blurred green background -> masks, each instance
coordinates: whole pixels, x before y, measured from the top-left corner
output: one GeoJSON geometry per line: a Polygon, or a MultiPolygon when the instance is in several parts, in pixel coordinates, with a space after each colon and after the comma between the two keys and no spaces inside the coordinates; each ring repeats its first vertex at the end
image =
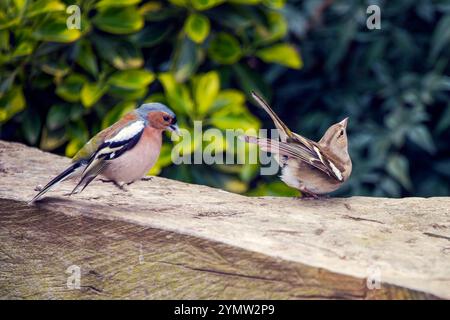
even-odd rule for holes
{"type": "MultiPolygon", "coordinates": [[[[330,0],[182,0],[160,1],[136,0],[1,0],[0,5],[0,139],[19,141],[47,151],[72,156],[91,136],[143,102],[158,101],[166,103],[177,113],[181,127],[192,130],[194,120],[202,120],[205,128],[231,129],[274,128],[268,117],[249,97],[250,90],[262,92],[280,115],[293,130],[317,140],[329,125],[349,115],[350,152],[355,166],[351,177],[338,195],[413,196],[449,195],[450,191],[450,2],[446,0],[398,0],[394,1],[330,0]],[[381,31],[366,28],[367,6],[375,3],[381,7],[381,31]],[[65,9],[72,4],[78,5],[81,13],[81,29],[68,29],[65,22],[70,15],[65,9]]],[[[276,176],[260,177],[257,165],[172,165],[170,157],[172,144],[167,138],[160,157],[152,173],[189,182],[209,185],[252,195],[296,195],[297,191],[286,187],[276,176]]],[[[220,151],[242,157],[227,141],[215,141],[220,151]]],[[[189,147],[189,153],[208,144],[196,142],[189,147]]]]}

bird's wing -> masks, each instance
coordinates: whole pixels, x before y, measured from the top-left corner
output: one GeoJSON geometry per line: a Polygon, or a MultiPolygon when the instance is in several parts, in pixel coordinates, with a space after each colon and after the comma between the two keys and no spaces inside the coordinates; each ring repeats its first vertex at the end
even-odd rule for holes
{"type": "MultiPolygon", "coordinates": [[[[342,171],[336,166],[335,162],[325,155],[320,149],[317,143],[314,142],[291,131],[281,120],[266,102],[258,95],[252,91],[252,95],[259,104],[269,115],[272,119],[280,134],[280,138],[281,142],[277,146],[280,151],[277,153],[285,152],[287,156],[299,159],[313,166],[339,181],[343,181],[342,171]]],[[[268,140],[274,150],[273,144],[278,142],[272,140],[268,140]]],[[[258,139],[258,142],[253,142],[261,145],[260,141],[266,142],[264,141],[268,139],[258,139]]]]}
{"type": "Polygon", "coordinates": [[[290,142],[284,142],[271,139],[244,136],[245,141],[257,144],[265,151],[278,154],[302,161],[322,171],[331,177],[336,179],[339,181],[343,181],[342,171],[338,169],[333,160],[332,160],[322,152],[320,150],[317,145],[313,144],[309,145],[314,150],[314,154],[302,144],[296,143],[292,141],[290,142]]]}
{"type": "Polygon", "coordinates": [[[126,115],[118,121],[109,127],[104,129],[98,133],[87,142],[77,153],[72,159],[72,162],[76,162],[82,160],[89,161],[93,155],[97,152],[98,148],[108,139],[114,136],[122,129],[132,122],[138,120],[137,114],[133,111],[126,115]]]}
{"type": "Polygon", "coordinates": [[[104,140],[90,158],[82,174],[79,182],[72,192],[73,193],[81,192],[96,176],[102,172],[111,161],[119,157],[135,146],[141,137],[145,127],[145,121],[140,120],[130,122],[119,130],[104,140]]]}

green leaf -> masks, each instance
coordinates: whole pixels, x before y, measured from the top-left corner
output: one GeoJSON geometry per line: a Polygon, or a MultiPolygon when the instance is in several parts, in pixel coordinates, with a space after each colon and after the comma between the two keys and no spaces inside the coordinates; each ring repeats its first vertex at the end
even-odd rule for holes
{"type": "Polygon", "coordinates": [[[258,129],[260,126],[260,121],[254,116],[248,112],[238,113],[218,112],[213,114],[209,120],[212,125],[220,129],[226,130],[229,129],[241,129],[245,130],[254,129],[258,129]]]}
{"type": "Polygon", "coordinates": [[[77,121],[69,124],[66,128],[67,135],[70,141],[66,148],[65,152],[67,157],[73,157],[84,145],[88,141],[89,137],[89,132],[86,125],[83,121],[77,121]]]}
{"type": "Polygon", "coordinates": [[[222,180],[220,184],[221,185],[222,185],[224,189],[230,192],[237,193],[243,193],[247,191],[249,186],[245,183],[236,178],[230,177],[232,176],[227,176],[223,175],[223,177],[218,180],[222,180]]]}
{"type": "Polygon", "coordinates": [[[33,36],[38,40],[44,41],[64,43],[68,43],[73,42],[80,38],[81,34],[80,30],[74,29],[69,29],[67,28],[65,20],[58,19],[56,20],[50,19],[45,23],[37,28],[33,33],[33,36]]]}
{"type": "Polygon", "coordinates": [[[269,11],[266,15],[267,15],[268,27],[267,27],[259,23],[256,27],[257,34],[256,43],[258,46],[264,44],[269,44],[277,41],[283,39],[286,35],[288,31],[288,24],[286,20],[282,14],[278,12],[273,11],[269,11]]]}
{"type": "Polygon", "coordinates": [[[229,2],[238,4],[247,5],[254,5],[258,4],[263,0],[229,0],[229,2]]]}
{"type": "Polygon", "coordinates": [[[35,43],[23,41],[16,47],[12,55],[14,57],[18,57],[30,55],[33,52],[35,43]]]}
{"type": "Polygon", "coordinates": [[[96,4],[96,8],[101,9],[108,7],[124,7],[137,4],[141,2],[141,0],[101,0],[96,4]]]}
{"type": "Polygon", "coordinates": [[[69,106],[60,104],[56,104],[58,105],[53,105],[50,109],[47,115],[46,123],[46,127],[53,131],[54,130],[60,128],[64,126],[68,123],[70,119],[68,116],[68,112],[70,112],[69,106]]]}
{"type": "Polygon", "coordinates": [[[83,86],[81,92],[81,100],[82,104],[86,107],[90,107],[96,103],[104,94],[108,90],[108,86],[106,84],[98,83],[92,83],[86,82],[83,86]]]}
{"type": "Polygon", "coordinates": [[[197,43],[202,43],[207,37],[210,31],[210,23],[208,18],[204,15],[198,14],[193,13],[188,16],[185,23],[184,29],[188,37],[192,40],[197,43]]]}
{"type": "Polygon", "coordinates": [[[26,11],[25,15],[27,18],[31,18],[38,15],[46,13],[53,12],[63,11],[66,9],[66,5],[63,3],[59,1],[53,0],[39,0],[37,1],[31,2],[26,11]]]}
{"type": "Polygon", "coordinates": [[[169,2],[178,6],[184,7],[188,7],[189,5],[189,0],[169,0],[169,2]]]}
{"type": "Polygon", "coordinates": [[[136,102],[132,101],[127,101],[125,102],[121,102],[116,105],[110,110],[108,112],[103,119],[102,124],[102,129],[104,129],[110,126],[116,122],[120,119],[126,114],[132,111],[136,108],[136,102]]]}
{"type": "Polygon", "coordinates": [[[46,73],[55,77],[56,78],[61,78],[67,75],[71,70],[69,66],[64,62],[66,61],[57,61],[47,60],[48,62],[41,65],[41,69],[46,73]]]}
{"type": "Polygon", "coordinates": [[[450,102],[448,102],[446,107],[439,117],[440,119],[436,127],[436,133],[439,134],[443,133],[443,132],[449,128],[450,128],[450,102]]]}
{"type": "Polygon", "coordinates": [[[432,36],[431,43],[431,48],[429,58],[430,61],[435,60],[440,53],[450,42],[450,14],[447,14],[440,19],[435,28],[432,36]]]}
{"type": "Polygon", "coordinates": [[[248,195],[255,196],[278,196],[293,197],[297,197],[301,194],[300,193],[299,191],[288,186],[283,182],[281,181],[278,181],[267,184],[262,184],[258,185],[255,189],[250,191],[248,195]]]}
{"type": "Polygon", "coordinates": [[[198,10],[206,10],[216,6],[226,1],[224,0],[191,0],[191,3],[194,8],[198,10]]]}
{"type": "Polygon", "coordinates": [[[0,30],[0,50],[2,50],[9,51],[10,45],[10,34],[8,30],[0,30]]]}
{"type": "Polygon", "coordinates": [[[394,180],[388,177],[384,177],[379,183],[379,185],[380,189],[384,191],[384,194],[386,194],[392,197],[399,197],[401,194],[401,189],[399,184],[394,180]]]}
{"type": "Polygon", "coordinates": [[[177,114],[186,114],[192,116],[194,112],[194,104],[188,89],[186,85],[177,83],[172,73],[163,73],[158,76],[159,80],[163,86],[165,93],[167,101],[177,114]]]}
{"type": "MultiPolygon", "coordinates": [[[[159,21],[164,22],[169,19],[179,16],[183,9],[175,6],[167,6],[159,2],[154,1],[150,1],[140,6],[139,11],[145,18],[146,21],[153,21],[151,22],[159,21]]],[[[170,28],[175,26],[168,26],[166,22],[166,28],[170,28]]]]}
{"type": "Polygon", "coordinates": [[[137,47],[151,47],[156,45],[160,43],[167,38],[174,28],[171,26],[167,26],[161,23],[154,23],[150,26],[146,27],[137,33],[134,34],[129,37],[130,41],[134,43],[137,47]]]}
{"type": "Polygon", "coordinates": [[[103,59],[107,61],[111,64],[116,68],[120,70],[135,69],[143,67],[144,62],[141,51],[134,45],[131,42],[121,41],[111,37],[99,36],[93,37],[93,42],[96,48],[96,50],[103,59]]]}
{"type": "Polygon", "coordinates": [[[44,127],[42,131],[41,139],[40,142],[39,147],[41,150],[48,151],[53,150],[61,146],[67,141],[67,137],[64,129],[54,130],[56,131],[50,131],[48,128],[44,127]]]}
{"type": "Polygon", "coordinates": [[[241,47],[237,39],[231,35],[226,33],[219,33],[211,42],[210,46],[208,51],[211,58],[218,63],[223,64],[232,64],[238,62],[242,55],[241,47]]]}
{"type": "Polygon", "coordinates": [[[173,54],[171,70],[174,75],[177,82],[183,82],[192,76],[196,71],[199,65],[203,60],[203,55],[201,50],[199,50],[198,46],[187,37],[178,41],[177,46],[173,54]]]}
{"type": "Polygon", "coordinates": [[[212,111],[217,111],[222,109],[225,108],[229,110],[233,110],[236,106],[243,106],[245,102],[245,95],[241,92],[237,90],[232,89],[228,89],[220,92],[219,93],[214,101],[214,102],[211,108],[212,111]]]}
{"type": "Polygon", "coordinates": [[[256,52],[256,56],[257,56],[264,61],[268,63],[276,63],[287,66],[294,69],[299,69],[304,65],[299,54],[293,46],[286,44],[279,44],[270,47],[261,49],[256,52]]]}
{"type": "Polygon", "coordinates": [[[246,92],[247,96],[251,98],[251,92],[254,91],[259,92],[263,92],[270,101],[270,89],[261,77],[259,73],[242,64],[236,64],[232,66],[236,75],[236,79],[238,82],[243,92],[246,92]]]}
{"type": "Polygon", "coordinates": [[[18,11],[21,11],[25,9],[25,5],[27,4],[27,0],[12,0],[12,4],[11,1],[8,1],[11,6],[17,8],[18,11]]]}
{"type": "Polygon", "coordinates": [[[2,78],[0,77],[2,80],[0,84],[0,99],[4,97],[5,93],[9,91],[12,87],[13,86],[16,75],[14,73],[9,75],[5,78],[2,78]]]}
{"type": "Polygon", "coordinates": [[[127,70],[125,71],[119,71],[113,74],[109,79],[109,84],[120,88],[125,89],[131,90],[140,89],[146,87],[153,82],[155,78],[154,74],[148,71],[144,70],[127,70]]]}
{"type": "Polygon", "coordinates": [[[78,121],[69,123],[65,130],[67,134],[67,136],[71,139],[77,139],[85,143],[89,138],[89,132],[85,123],[81,120],[78,121]]]}
{"type": "Polygon", "coordinates": [[[21,87],[13,87],[10,91],[3,95],[3,96],[0,100],[0,123],[4,123],[10,119],[15,115],[21,111],[25,109],[26,101],[21,87]]]}
{"type": "MultiPolygon", "coordinates": [[[[8,29],[17,25],[20,23],[20,19],[19,16],[12,18],[8,18],[0,14],[0,30],[8,29]]],[[[1,14],[1,10],[0,12],[1,14]]]]}
{"type": "Polygon", "coordinates": [[[92,49],[92,48],[91,44],[87,41],[83,40],[78,44],[78,53],[76,57],[76,61],[81,67],[95,77],[98,73],[98,67],[96,58],[92,49]]]}
{"type": "Polygon", "coordinates": [[[431,154],[435,153],[436,149],[431,135],[427,128],[423,125],[417,125],[408,130],[407,135],[409,139],[420,147],[427,151],[431,154]]]}
{"type": "Polygon", "coordinates": [[[29,144],[33,145],[37,143],[41,129],[41,120],[39,116],[36,112],[32,112],[28,111],[28,112],[23,119],[21,128],[25,138],[29,144]]]}
{"type": "Polygon", "coordinates": [[[87,81],[85,77],[79,74],[70,74],[56,89],[56,94],[63,99],[69,102],[76,102],[80,101],[80,93],[85,82],[87,81]]]}
{"type": "Polygon", "coordinates": [[[144,25],[144,19],[136,9],[136,8],[131,6],[131,7],[120,8],[114,7],[108,7],[104,10],[97,13],[93,20],[95,25],[101,30],[107,32],[114,34],[128,34],[136,32],[142,29],[144,25]]]}
{"type": "Polygon", "coordinates": [[[260,167],[258,164],[244,164],[239,174],[240,177],[244,182],[249,183],[258,175],[260,167]]]}
{"type": "Polygon", "coordinates": [[[206,114],[213,104],[219,92],[220,88],[220,81],[218,73],[213,71],[204,74],[196,76],[193,80],[193,93],[197,108],[198,113],[202,115],[206,114]]]}
{"type": "Polygon", "coordinates": [[[386,168],[388,173],[398,181],[405,189],[410,190],[412,186],[409,175],[409,163],[407,159],[403,156],[399,155],[393,155],[388,158],[386,168]]]}
{"type": "Polygon", "coordinates": [[[126,100],[136,100],[144,98],[147,94],[148,92],[148,88],[146,87],[131,90],[127,89],[125,89],[113,86],[109,88],[108,93],[109,94],[119,99],[126,100]]]}
{"type": "Polygon", "coordinates": [[[278,9],[280,9],[284,7],[286,0],[263,0],[263,3],[267,6],[271,8],[278,9]]]}
{"type": "Polygon", "coordinates": [[[72,139],[67,145],[65,151],[66,158],[67,157],[72,158],[84,145],[86,143],[77,139],[72,139]]]}

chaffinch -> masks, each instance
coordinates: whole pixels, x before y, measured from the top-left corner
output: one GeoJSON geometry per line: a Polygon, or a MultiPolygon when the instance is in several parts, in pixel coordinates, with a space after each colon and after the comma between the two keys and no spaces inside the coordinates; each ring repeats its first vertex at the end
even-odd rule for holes
{"type": "Polygon", "coordinates": [[[274,154],[282,169],[281,180],[288,185],[301,191],[303,196],[318,198],[318,194],[325,194],[337,190],[350,176],[352,169],[352,163],[348,151],[348,143],[346,130],[348,121],[347,118],[329,127],[319,142],[312,141],[293,132],[285,125],[264,100],[252,91],[252,95],[258,103],[270,116],[279,132],[280,141],[269,139],[244,136],[244,140],[250,143],[256,143],[264,150],[274,154]]]}
{"type": "Polygon", "coordinates": [[[72,159],[72,165],[49,182],[29,203],[33,203],[58,184],[68,178],[80,176],[79,182],[70,194],[82,192],[99,174],[121,187],[125,184],[129,184],[144,177],[158,159],[162,144],[162,131],[167,130],[179,133],[174,112],[164,105],[159,103],[148,103],[129,113],[113,125],[101,131],[86,143],[72,159]]]}

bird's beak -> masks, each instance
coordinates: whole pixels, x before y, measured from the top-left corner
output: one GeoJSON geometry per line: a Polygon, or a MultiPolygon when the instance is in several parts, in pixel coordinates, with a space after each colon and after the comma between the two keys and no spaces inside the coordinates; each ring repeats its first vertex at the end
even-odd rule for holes
{"type": "Polygon", "coordinates": [[[347,128],[348,121],[348,117],[347,117],[340,122],[338,123],[341,125],[345,128],[347,128]]]}
{"type": "Polygon", "coordinates": [[[173,132],[179,136],[181,136],[181,133],[179,128],[177,124],[173,124],[167,127],[169,131],[173,132]]]}

